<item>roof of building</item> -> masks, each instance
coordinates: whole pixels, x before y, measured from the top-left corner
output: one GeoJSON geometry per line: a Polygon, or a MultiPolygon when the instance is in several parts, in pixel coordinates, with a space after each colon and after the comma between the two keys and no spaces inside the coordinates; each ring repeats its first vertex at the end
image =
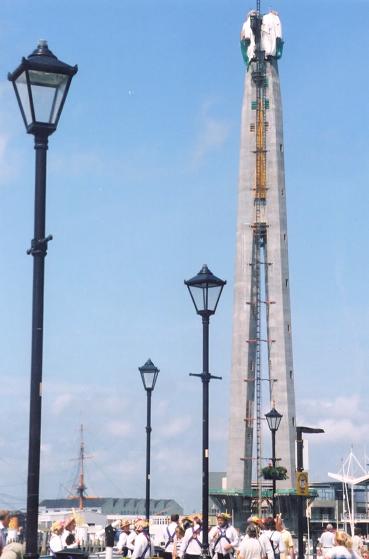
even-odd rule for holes
{"type": "MultiPolygon", "coordinates": [[[[145,515],[145,499],[129,498],[107,498],[87,497],[85,500],[85,509],[93,509],[99,508],[103,514],[132,515],[145,515]]],[[[174,499],[150,499],[150,510],[152,515],[160,515],[183,514],[183,509],[174,499]]],[[[40,502],[40,506],[50,510],[51,509],[79,508],[79,498],[65,498],[63,499],[46,499],[40,502]]]]}

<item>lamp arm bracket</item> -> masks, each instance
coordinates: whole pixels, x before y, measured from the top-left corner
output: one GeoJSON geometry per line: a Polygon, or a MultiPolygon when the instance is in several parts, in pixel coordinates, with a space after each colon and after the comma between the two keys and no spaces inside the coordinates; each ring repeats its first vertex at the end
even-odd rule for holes
{"type": "Polygon", "coordinates": [[[47,252],[48,242],[52,240],[54,236],[50,235],[49,234],[46,238],[40,239],[32,239],[31,244],[31,248],[27,250],[27,254],[30,255],[35,256],[37,255],[46,256],[47,252]]]}
{"type": "Polygon", "coordinates": [[[222,380],[222,377],[216,376],[209,374],[204,373],[198,374],[189,373],[189,376],[192,376],[201,378],[203,380],[208,380],[210,381],[212,379],[222,380]]]}

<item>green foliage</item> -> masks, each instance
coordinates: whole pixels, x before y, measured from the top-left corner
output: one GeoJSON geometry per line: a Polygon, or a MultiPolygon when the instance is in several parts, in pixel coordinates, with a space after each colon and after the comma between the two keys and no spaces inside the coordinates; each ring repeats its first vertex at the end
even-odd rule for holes
{"type": "Polygon", "coordinates": [[[274,467],[270,465],[265,467],[261,470],[262,475],[265,480],[284,480],[288,478],[287,474],[287,470],[286,468],[282,466],[278,466],[274,467]]]}

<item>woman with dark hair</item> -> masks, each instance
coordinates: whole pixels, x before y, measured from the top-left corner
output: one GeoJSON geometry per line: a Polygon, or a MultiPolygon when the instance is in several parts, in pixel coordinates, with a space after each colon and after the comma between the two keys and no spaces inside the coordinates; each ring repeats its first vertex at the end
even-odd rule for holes
{"type": "Polygon", "coordinates": [[[259,534],[257,526],[254,524],[250,524],[247,528],[246,533],[246,537],[242,541],[239,547],[237,555],[238,559],[265,559],[262,546],[258,538],[259,534]]]}
{"type": "Polygon", "coordinates": [[[274,555],[274,559],[280,559],[280,554],[285,552],[285,549],[281,533],[276,527],[276,523],[273,517],[269,517],[264,520],[264,525],[265,529],[263,532],[264,536],[268,537],[272,547],[274,555]]]}

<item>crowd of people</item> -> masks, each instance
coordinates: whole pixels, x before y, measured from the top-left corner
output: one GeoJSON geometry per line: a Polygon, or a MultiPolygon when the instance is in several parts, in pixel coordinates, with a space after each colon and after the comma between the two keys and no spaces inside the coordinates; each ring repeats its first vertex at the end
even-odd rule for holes
{"type": "MultiPolygon", "coordinates": [[[[136,559],[148,559],[158,554],[165,559],[200,559],[203,555],[203,532],[201,516],[197,515],[183,517],[180,522],[179,515],[175,514],[170,517],[170,523],[164,527],[161,539],[161,545],[155,548],[150,536],[150,526],[148,521],[140,518],[132,521],[125,519],[110,523],[97,535],[105,537],[106,559],[111,559],[114,551],[123,558],[136,559]]],[[[244,535],[232,526],[231,519],[227,513],[218,513],[215,526],[210,528],[208,535],[209,553],[213,559],[295,559],[294,541],[290,532],[286,529],[281,516],[262,518],[252,516],[247,520],[244,535]]],[[[369,559],[366,544],[359,528],[355,528],[355,533],[352,537],[343,531],[334,529],[332,524],[328,524],[318,541],[317,554],[323,559],[369,559]]],[[[55,557],[58,552],[65,550],[76,550],[80,543],[76,537],[76,518],[71,516],[68,520],[55,522],[51,525],[49,544],[50,554],[55,557]]],[[[7,511],[0,511],[0,551],[1,559],[23,559],[23,547],[21,543],[13,541],[14,531],[7,511]]]]}
{"type": "MultiPolygon", "coordinates": [[[[262,518],[252,516],[247,520],[245,534],[242,534],[232,526],[230,516],[226,513],[218,513],[216,526],[211,527],[208,534],[209,552],[214,559],[295,559],[295,545],[291,534],[284,524],[281,516],[262,518]]],[[[170,523],[165,527],[162,538],[163,559],[200,559],[203,553],[203,535],[202,524],[200,515],[182,518],[180,523],[178,515],[172,515],[170,523]]],[[[319,539],[318,554],[323,559],[369,559],[364,542],[359,528],[355,528],[355,535],[351,537],[345,531],[335,530],[329,523],[319,539]]],[[[120,526],[121,532],[116,549],[124,557],[131,557],[131,559],[147,559],[155,553],[150,539],[148,522],[140,520],[135,522],[132,530],[129,521],[125,520],[120,526]]]]}
{"type": "MultiPolygon", "coordinates": [[[[208,535],[209,550],[212,557],[216,559],[295,559],[293,542],[291,534],[285,527],[280,517],[262,520],[252,516],[247,522],[246,534],[242,536],[239,531],[232,526],[230,516],[226,513],[218,513],[216,526],[210,528],[208,535]]],[[[178,515],[172,515],[169,524],[165,527],[162,537],[161,554],[164,559],[200,559],[203,555],[203,534],[201,516],[197,515],[183,517],[180,523],[178,515]]],[[[149,525],[146,521],[139,520],[134,523],[132,529],[129,521],[125,520],[120,525],[121,533],[115,549],[124,557],[129,557],[133,559],[148,559],[155,551],[150,540],[149,525]]]]}
{"type": "Polygon", "coordinates": [[[353,536],[352,537],[344,531],[335,530],[332,524],[329,523],[319,539],[318,554],[324,558],[322,559],[369,559],[367,547],[359,527],[355,527],[353,536]]]}

